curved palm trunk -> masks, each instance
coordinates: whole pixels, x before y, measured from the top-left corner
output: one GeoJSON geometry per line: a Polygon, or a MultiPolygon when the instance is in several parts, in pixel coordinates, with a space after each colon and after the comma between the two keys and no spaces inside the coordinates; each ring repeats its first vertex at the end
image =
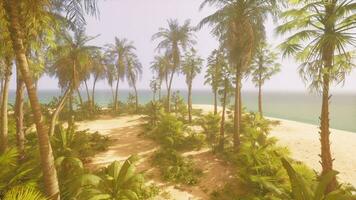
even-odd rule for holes
{"type": "Polygon", "coordinates": [[[19,69],[21,73],[21,76],[24,80],[31,105],[37,132],[39,147],[41,164],[43,175],[44,181],[44,185],[47,196],[52,200],[59,200],[60,196],[58,183],[57,174],[54,164],[54,160],[51,145],[49,139],[48,133],[44,123],[40,105],[31,75],[25,52],[25,51],[21,37],[21,28],[19,20],[19,12],[20,7],[18,5],[19,1],[11,1],[9,0],[4,2],[5,4],[6,12],[9,18],[9,29],[14,51],[19,69]]]}
{"type": "Polygon", "coordinates": [[[5,152],[8,146],[8,99],[9,87],[12,71],[12,63],[10,59],[11,58],[6,58],[6,66],[4,79],[4,83],[2,99],[1,110],[1,139],[0,152],[5,152]]]}
{"type": "Polygon", "coordinates": [[[49,135],[52,136],[54,135],[55,126],[59,115],[64,106],[65,103],[69,95],[71,90],[70,87],[68,87],[62,97],[60,101],[56,107],[56,109],[52,115],[51,120],[50,128],[49,131],[49,135]]]}
{"type": "Polygon", "coordinates": [[[84,80],[84,82],[86,90],[87,96],[87,100],[90,106],[91,99],[89,90],[87,82],[87,80],[84,80]]]}
{"type": "Polygon", "coordinates": [[[192,83],[190,82],[188,86],[188,111],[189,123],[192,123],[192,83]]]}
{"type": "Polygon", "coordinates": [[[68,119],[68,124],[67,133],[72,132],[74,129],[74,116],[73,101],[73,93],[71,89],[68,91],[70,91],[68,95],[69,95],[69,105],[68,103],[70,115],[68,119]]]}
{"type": "Polygon", "coordinates": [[[19,154],[19,160],[23,160],[25,157],[25,141],[24,122],[24,93],[25,85],[23,81],[20,76],[19,71],[17,74],[17,84],[16,93],[15,108],[16,128],[16,134],[17,146],[19,154]]]}
{"type": "Polygon", "coordinates": [[[233,133],[234,142],[233,140],[235,150],[238,151],[240,146],[240,124],[241,110],[240,112],[241,104],[240,100],[241,94],[240,96],[241,90],[241,73],[237,70],[236,74],[235,93],[234,120],[234,135],[233,133]]]}
{"type": "Polygon", "coordinates": [[[83,101],[79,88],[75,89],[77,90],[77,94],[79,99],[80,105],[83,106],[83,101]]]}
{"type": "Polygon", "coordinates": [[[137,89],[135,83],[133,86],[135,94],[135,101],[136,113],[138,113],[138,108],[139,104],[138,99],[138,94],[137,89]]]}
{"type": "Polygon", "coordinates": [[[91,105],[94,112],[95,104],[95,92],[96,84],[98,79],[97,75],[94,79],[94,81],[92,91],[92,99],[91,103],[93,103],[91,105]]]}

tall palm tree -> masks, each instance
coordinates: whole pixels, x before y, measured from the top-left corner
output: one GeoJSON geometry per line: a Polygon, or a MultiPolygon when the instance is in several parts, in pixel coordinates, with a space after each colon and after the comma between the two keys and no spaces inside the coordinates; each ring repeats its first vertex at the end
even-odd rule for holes
{"type": "MultiPolygon", "coordinates": [[[[65,91],[55,111],[52,116],[50,130],[49,135],[53,135],[56,122],[57,118],[65,103],[67,98],[72,99],[73,92],[77,90],[83,80],[85,80],[86,76],[92,69],[91,67],[93,63],[93,54],[98,51],[98,47],[89,45],[87,43],[97,37],[86,36],[84,30],[77,30],[74,34],[74,38],[67,32],[62,33],[61,37],[57,43],[57,46],[54,52],[55,57],[53,62],[49,68],[49,75],[54,76],[58,79],[59,86],[65,91]]],[[[68,127],[70,130],[72,123],[72,117],[70,117],[68,127]]]]}
{"type": "Polygon", "coordinates": [[[215,5],[219,8],[216,12],[202,20],[199,25],[200,28],[205,25],[213,26],[212,33],[219,37],[223,47],[228,50],[228,54],[229,62],[235,66],[235,100],[234,123],[234,148],[238,151],[240,144],[240,136],[242,108],[241,97],[241,80],[252,59],[255,47],[264,36],[264,28],[263,23],[266,18],[267,13],[273,13],[277,7],[276,0],[267,1],[253,0],[206,0],[202,3],[201,8],[205,7],[208,4],[215,5]]]}
{"type": "Polygon", "coordinates": [[[125,63],[127,63],[127,57],[132,51],[136,49],[133,44],[133,42],[129,41],[126,39],[120,39],[116,37],[115,38],[115,44],[108,44],[107,46],[107,50],[108,58],[110,59],[111,63],[112,64],[116,66],[116,76],[117,74],[116,81],[116,85],[114,103],[114,111],[115,113],[118,109],[118,92],[119,82],[123,80],[125,76],[125,63]]]}
{"type": "Polygon", "coordinates": [[[218,92],[221,98],[222,109],[220,125],[220,132],[219,147],[222,152],[224,150],[225,140],[225,129],[226,123],[225,125],[226,113],[226,108],[230,102],[231,96],[233,93],[234,88],[233,87],[233,71],[230,65],[224,60],[222,60],[220,65],[221,67],[218,73],[221,73],[217,76],[219,77],[218,82],[218,92]]]}
{"type": "Polygon", "coordinates": [[[161,99],[162,87],[162,82],[165,81],[167,92],[168,90],[169,84],[168,84],[170,71],[172,67],[171,68],[171,63],[167,54],[162,56],[156,56],[155,55],[154,60],[151,64],[151,68],[152,72],[156,74],[158,80],[159,94],[159,99],[161,99]]]}
{"type": "Polygon", "coordinates": [[[101,51],[97,50],[99,51],[95,51],[93,56],[91,65],[92,65],[91,69],[91,73],[92,73],[94,79],[92,91],[92,101],[91,99],[92,106],[91,104],[92,109],[94,109],[95,103],[95,93],[96,85],[97,81],[104,79],[106,76],[106,71],[105,58],[101,51]]]}
{"type": "Polygon", "coordinates": [[[204,84],[208,84],[211,86],[214,97],[214,114],[216,115],[218,114],[217,110],[218,98],[218,90],[221,73],[221,69],[222,69],[225,62],[225,58],[222,51],[217,49],[212,51],[211,55],[208,57],[207,62],[207,68],[205,76],[205,80],[204,84]]]}
{"type": "Polygon", "coordinates": [[[172,67],[170,71],[168,87],[167,92],[167,104],[166,106],[167,112],[170,112],[170,108],[171,92],[174,75],[179,69],[181,62],[182,51],[188,47],[195,43],[193,32],[193,28],[190,26],[190,22],[188,19],[183,25],[179,25],[178,20],[168,20],[168,28],[160,28],[158,32],[152,36],[152,40],[160,40],[157,49],[160,50],[165,50],[170,59],[172,63],[172,67]]]}
{"type": "Polygon", "coordinates": [[[136,112],[138,112],[138,104],[139,104],[138,100],[137,83],[138,79],[142,76],[142,65],[138,59],[138,57],[133,53],[132,53],[128,55],[127,59],[126,76],[129,86],[133,87],[135,95],[135,102],[136,112]]]}
{"type": "MultiPolygon", "coordinates": [[[[304,80],[310,82],[311,89],[316,89],[322,93],[322,99],[320,125],[321,159],[322,171],[322,176],[333,170],[333,159],[331,155],[329,117],[329,102],[331,97],[329,91],[331,83],[338,83],[344,80],[345,75],[350,71],[351,65],[351,53],[346,51],[349,47],[356,46],[355,26],[356,12],[355,2],[352,0],[328,0],[326,1],[317,0],[313,1],[295,1],[296,5],[291,5],[291,9],[283,13],[282,17],[285,23],[276,28],[279,34],[293,33],[280,46],[283,51],[285,56],[294,55],[296,59],[302,63],[300,67],[300,72],[304,80]]],[[[328,185],[326,193],[335,190],[338,184],[335,177],[328,185]]]]}
{"type": "Polygon", "coordinates": [[[270,50],[272,46],[270,46],[265,43],[261,43],[258,47],[251,66],[251,69],[249,69],[249,73],[251,74],[253,83],[258,87],[258,109],[261,116],[263,116],[262,101],[262,87],[267,80],[268,80],[274,75],[279,72],[280,72],[280,64],[276,62],[277,58],[277,53],[274,52],[270,50]]]}
{"type": "Polygon", "coordinates": [[[185,75],[187,87],[188,87],[188,113],[189,121],[191,124],[192,120],[192,87],[194,78],[201,72],[202,65],[203,63],[203,59],[198,56],[197,56],[195,48],[191,48],[191,50],[185,53],[184,60],[183,60],[181,72],[185,75]]]}
{"type": "MultiPolygon", "coordinates": [[[[21,24],[24,21],[22,13],[26,13],[27,19],[36,24],[36,20],[43,18],[48,15],[48,10],[51,10],[53,5],[57,5],[61,8],[65,8],[72,18],[76,17],[83,16],[84,10],[92,13],[90,14],[96,13],[96,1],[94,0],[83,1],[71,0],[57,1],[63,4],[55,4],[51,1],[41,0],[35,2],[29,1],[22,2],[9,0],[1,1],[1,10],[3,7],[7,15],[8,27],[11,38],[12,45],[16,60],[17,66],[25,83],[31,105],[37,132],[38,138],[41,162],[44,180],[46,195],[52,199],[60,199],[58,183],[56,170],[54,166],[54,162],[53,155],[48,135],[45,124],[44,124],[40,105],[34,83],[30,73],[29,65],[24,44],[25,40],[21,24]],[[79,6],[74,7],[62,6],[65,5],[70,5],[71,3],[79,6]]],[[[33,37],[33,41],[38,42],[38,38],[33,37]]]]}

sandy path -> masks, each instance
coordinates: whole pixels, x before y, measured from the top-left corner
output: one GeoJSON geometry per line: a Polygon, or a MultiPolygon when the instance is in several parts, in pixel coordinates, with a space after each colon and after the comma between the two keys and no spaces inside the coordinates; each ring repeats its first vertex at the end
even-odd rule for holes
{"type": "MultiPolygon", "coordinates": [[[[321,166],[319,163],[320,159],[319,155],[320,151],[319,131],[317,126],[305,123],[275,118],[271,118],[269,119],[280,121],[280,125],[273,127],[270,133],[271,136],[275,137],[279,140],[278,143],[283,146],[287,146],[291,152],[293,158],[303,162],[315,170],[319,172],[321,171],[321,166]]],[[[356,187],[356,156],[354,155],[356,151],[356,133],[333,129],[331,129],[331,134],[330,138],[332,155],[335,159],[333,168],[341,173],[337,177],[344,183],[350,183],[356,187]]],[[[213,105],[193,105],[194,108],[198,109],[202,109],[204,113],[207,113],[213,111],[213,105]]]]}
{"type": "Polygon", "coordinates": [[[139,135],[143,132],[141,125],[144,123],[142,116],[136,115],[134,116],[125,116],[113,118],[105,118],[98,120],[78,123],[79,130],[88,129],[91,131],[97,131],[103,135],[107,135],[113,140],[113,144],[109,147],[108,151],[98,154],[93,160],[91,167],[105,166],[115,160],[122,161],[126,159],[133,154],[138,154],[141,158],[140,162],[137,167],[139,171],[144,171],[148,180],[152,181],[162,189],[164,194],[154,199],[159,200],[169,199],[176,200],[196,200],[200,199],[204,200],[209,198],[210,193],[226,183],[226,180],[230,178],[231,171],[224,162],[215,157],[207,148],[200,151],[194,151],[185,153],[184,155],[193,159],[198,167],[202,169],[204,173],[198,185],[194,186],[184,186],[165,183],[159,179],[159,170],[151,166],[150,158],[154,152],[159,147],[154,142],[139,135]]]}

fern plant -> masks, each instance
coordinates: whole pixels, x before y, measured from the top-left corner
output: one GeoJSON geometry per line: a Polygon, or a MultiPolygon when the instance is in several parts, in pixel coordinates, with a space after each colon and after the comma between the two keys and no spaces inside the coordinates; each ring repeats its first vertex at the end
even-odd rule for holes
{"type": "Polygon", "coordinates": [[[310,182],[305,181],[302,175],[296,172],[296,171],[292,166],[286,159],[282,158],[282,162],[283,166],[287,172],[289,177],[292,190],[291,193],[293,200],[352,200],[356,199],[356,196],[352,196],[352,192],[340,188],[329,193],[325,194],[328,185],[332,180],[332,179],[339,173],[335,171],[331,171],[320,178],[316,183],[311,185],[310,182]]]}

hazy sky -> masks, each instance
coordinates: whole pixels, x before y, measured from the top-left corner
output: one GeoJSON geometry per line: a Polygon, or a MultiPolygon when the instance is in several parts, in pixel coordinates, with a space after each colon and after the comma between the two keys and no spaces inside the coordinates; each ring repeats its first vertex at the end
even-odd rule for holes
{"type": "MultiPolygon", "coordinates": [[[[137,53],[144,67],[142,80],[138,83],[138,88],[145,89],[149,88],[149,82],[152,77],[150,69],[150,64],[155,54],[156,43],[151,41],[151,36],[158,31],[158,27],[167,27],[167,19],[177,19],[182,23],[187,19],[191,19],[192,24],[196,25],[201,19],[214,11],[214,9],[207,7],[199,12],[199,6],[203,0],[105,0],[101,0],[99,4],[100,14],[100,19],[87,18],[87,34],[92,36],[101,35],[91,43],[100,46],[114,42],[114,37],[125,38],[133,41],[137,49],[137,53]]],[[[291,59],[282,60],[282,72],[272,78],[264,87],[267,90],[280,90],[284,91],[295,90],[305,90],[305,86],[298,74],[297,70],[298,64],[291,59]]],[[[210,28],[207,27],[196,33],[197,42],[196,48],[199,54],[205,59],[213,49],[218,47],[217,41],[210,33],[210,28]]],[[[277,45],[284,39],[273,34],[275,26],[270,19],[267,23],[267,30],[268,40],[273,46],[277,45]]],[[[356,72],[347,77],[346,84],[342,87],[336,87],[334,91],[356,91],[356,72]]],[[[39,83],[39,89],[48,89],[57,88],[57,81],[48,77],[43,77],[39,83]]],[[[203,85],[204,69],[194,82],[194,89],[209,89],[209,86],[203,85]]],[[[186,88],[183,75],[181,75],[176,77],[173,86],[180,89],[186,88]]],[[[255,90],[254,86],[248,79],[244,85],[245,90],[255,90]]],[[[105,80],[98,84],[98,88],[102,89],[109,88],[105,80]]],[[[11,89],[16,88],[14,79],[11,84],[11,89]]],[[[127,84],[123,83],[120,88],[128,88],[127,84]]]]}

